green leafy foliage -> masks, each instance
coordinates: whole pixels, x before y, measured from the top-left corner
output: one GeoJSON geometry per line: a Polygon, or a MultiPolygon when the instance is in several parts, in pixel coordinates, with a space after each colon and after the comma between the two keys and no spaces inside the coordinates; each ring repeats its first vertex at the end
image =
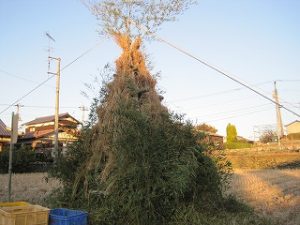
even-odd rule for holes
{"type": "Polygon", "coordinates": [[[226,148],[231,149],[236,149],[249,148],[253,145],[252,144],[245,141],[236,141],[232,142],[227,142],[226,144],[226,148]]]}
{"type": "MultiPolygon", "coordinates": [[[[33,150],[29,147],[23,146],[19,146],[21,147],[15,147],[13,151],[12,171],[15,173],[34,172],[35,170],[33,164],[38,161],[37,156],[33,150]]],[[[0,172],[2,173],[6,173],[8,172],[9,158],[9,148],[5,148],[4,151],[0,152],[0,172]]]]}
{"type": "Polygon", "coordinates": [[[229,210],[216,210],[214,211],[200,210],[190,205],[186,205],[182,207],[177,209],[172,218],[170,225],[213,225],[255,225],[276,225],[274,224],[280,225],[275,222],[268,219],[261,218],[253,213],[254,212],[250,210],[244,206],[241,207],[242,204],[237,201],[235,201],[230,203],[238,210],[233,212],[229,212],[229,210]]]}
{"type": "Polygon", "coordinates": [[[226,132],[227,136],[226,138],[228,143],[231,143],[237,141],[237,131],[235,125],[233,125],[229,123],[226,128],[226,132]]]}
{"type": "Polygon", "coordinates": [[[243,140],[238,140],[236,126],[229,123],[226,128],[226,135],[227,133],[226,140],[226,148],[229,149],[236,149],[249,148],[253,145],[246,140],[247,139],[243,140]]]}

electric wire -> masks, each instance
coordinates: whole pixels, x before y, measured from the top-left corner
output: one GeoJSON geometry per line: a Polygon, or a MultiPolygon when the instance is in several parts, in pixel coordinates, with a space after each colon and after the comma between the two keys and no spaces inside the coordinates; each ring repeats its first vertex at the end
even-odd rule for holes
{"type": "Polygon", "coordinates": [[[299,114],[283,105],[276,102],[276,101],[265,95],[256,90],[247,84],[246,84],[238,79],[220,69],[201,59],[195,56],[183,49],[178,47],[170,42],[154,34],[153,34],[157,39],[158,40],[179,51],[185,55],[197,61],[224,76],[241,85],[255,93],[260,96],[275,104],[289,112],[299,117],[300,117],[300,114],[299,114]]]}
{"type": "MultiPolygon", "coordinates": [[[[169,103],[179,102],[183,101],[187,101],[201,98],[215,96],[228,93],[238,91],[243,90],[243,87],[239,87],[241,88],[235,88],[221,91],[208,94],[204,95],[196,96],[189,97],[180,99],[170,100],[169,103]]],[[[254,84],[254,86],[263,85],[274,81],[264,81],[266,82],[262,82],[260,83],[254,84]]]]}
{"type": "Polygon", "coordinates": [[[241,81],[241,79],[236,78],[213,65],[207,62],[206,61],[195,56],[184,49],[179,47],[154,33],[150,32],[146,27],[142,25],[137,23],[133,20],[129,18],[128,18],[138,29],[142,29],[147,34],[153,37],[157,40],[175,49],[185,55],[191,58],[222,75],[235,82],[241,85],[255,93],[260,96],[280,107],[297,116],[300,117],[300,114],[299,114],[283,105],[278,103],[274,100],[266,95],[260,92],[253,88],[245,82],[241,81]]]}
{"type": "Polygon", "coordinates": [[[198,117],[212,116],[226,114],[230,113],[229,114],[242,111],[250,109],[258,108],[271,105],[271,103],[265,103],[265,104],[250,106],[237,109],[226,111],[219,112],[213,113],[212,113],[201,115],[198,117]]]}
{"type": "Polygon", "coordinates": [[[211,120],[206,121],[203,123],[209,123],[223,120],[228,119],[235,118],[248,115],[254,114],[267,111],[271,110],[273,109],[265,109],[263,110],[259,110],[246,113],[237,115],[229,116],[230,117],[219,118],[211,120]]]}
{"type": "MultiPolygon", "coordinates": [[[[51,108],[56,108],[53,106],[46,106],[30,105],[22,105],[19,107],[30,108],[48,108],[46,109],[51,108]]],[[[60,108],[69,108],[71,109],[80,108],[80,106],[76,107],[77,106],[60,106],[60,108]]],[[[10,104],[0,104],[0,105],[5,106],[10,106],[10,104]]],[[[13,105],[16,106],[18,105],[13,105]]]]}
{"type": "Polygon", "coordinates": [[[33,83],[37,83],[37,82],[23,77],[21,76],[16,75],[6,71],[2,69],[0,69],[0,72],[3,74],[16,78],[24,81],[33,83]]]}
{"type": "MultiPolygon", "coordinates": [[[[35,91],[46,83],[52,78],[56,75],[54,74],[52,74],[52,75],[42,82],[40,83],[24,95],[19,98],[16,100],[11,104],[3,110],[0,113],[0,115],[19,102],[35,91]]],[[[62,67],[61,72],[70,66],[74,63],[79,59],[86,55],[87,54],[91,51],[100,44],[98,42],[97,44],[87,50],[81,54],[69,63],[62,67]]]]}

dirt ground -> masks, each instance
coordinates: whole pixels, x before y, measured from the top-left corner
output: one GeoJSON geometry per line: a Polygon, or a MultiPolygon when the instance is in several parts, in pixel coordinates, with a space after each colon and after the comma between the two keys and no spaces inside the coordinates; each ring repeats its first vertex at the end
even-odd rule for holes
{"type": "MultiPolygon", "coordinates": [[[[240,199],[253,207],[257,213],[280,220],[281,224],[290,225],[300,225],[300,169],[265,169],[263,170],[235,170],[231,183],[231,187],[228,192],[234,194],[240,199]]],[[[55,188],[59,186],[59,184],[56,180],[50,179],[46,181],[47,174],[43,173],[33,173],[29,174],[17,174],[13,175],[12,186],[13,186],[12,197],[13,201],[18,201],[22,200],[41,205],[46,206],[45,197],[55,188]]],[[[8,176],[3,173],[0,177],[0,201],[7,201],[7,186],[8,176]]]]}
{"type": "MultiPolygon", "coordinates": [[[[13,174],[12,179],[12,201],[27,201],[33,204],[37,204],[45,206],[45,197],[55,188],[59,186],[59,182],[53,179],[47,179],[47,173],[29,173],[25,174],[13,174]]],[[[0,174],[0,201],[7,201],[8,179],[8,174],[0,174]]]]}
{"type": "Polygon", "coordinates": [[[280,220],[281,224],[290,225],[300,225],[300,169],[285,169],[281,170],[277,169],[265,169],[263,170],[237,170],[235,171],[232,179],[230,192],[236,195],[240,199],[252,206],[259,214],[272,217],[280,220]]]}

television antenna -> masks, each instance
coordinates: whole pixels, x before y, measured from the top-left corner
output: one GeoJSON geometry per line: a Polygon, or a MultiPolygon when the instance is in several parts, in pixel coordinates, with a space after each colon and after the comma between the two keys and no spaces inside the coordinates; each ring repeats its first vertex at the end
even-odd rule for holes
{"type": "Polygon", "coordinates": [[[47,32],[45,32],[45,35],[48,39],[48,51],[47,49],[48,53],[48,73],[50,70],[50,58],[51,52],[53,49],[51,46],[51,42],[56,42],[54,38],[47,32]]]}

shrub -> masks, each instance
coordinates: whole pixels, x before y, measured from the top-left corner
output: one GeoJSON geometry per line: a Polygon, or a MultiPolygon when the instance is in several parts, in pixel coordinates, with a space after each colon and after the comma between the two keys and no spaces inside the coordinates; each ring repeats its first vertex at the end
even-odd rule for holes
{"type": "Polygon", "coordinates": [[[249,148],[253,145],[252,144],[244,141],[235,141],[233,142],[226,142],[226,148],[229,149],[236,149],[249,148]]]}
{"type": "MultiPolygon", "coordinates": [[[[30,148],[23,146],[19,147],[21,148],[15,148],[13,152],[12,170],[14,173],[21,172],[31,172],[31,166],[36,160],[35,154],[30,148]]],[[[5,151],[0,152],[0,172],[2,173],[6,173],[8,172],[9,158],[9,149],[5,147],[5,151]]]]}

